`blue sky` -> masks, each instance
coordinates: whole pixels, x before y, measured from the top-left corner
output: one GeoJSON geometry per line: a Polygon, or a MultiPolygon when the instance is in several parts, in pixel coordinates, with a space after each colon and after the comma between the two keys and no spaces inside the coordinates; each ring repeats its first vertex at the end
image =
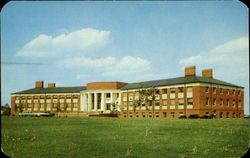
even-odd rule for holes
{"type": "Polygon", "coordinates": [[[249,64],[248,9],[243,3],[235,1],[208,1],[204,2],[196,1],[186,2],[182,1],[176,2],[172,1],[118,2],[41,2],[13,1],[6,4],[1,12],[1,90],[2,104],[10,103],[10,93],[34,87],[34,81],[43,80],[46,84],[55,82],[57,86],[81,86],[93,81],[114,81],[133,82],[178,77],[183,76],[183,68],[186,66],[197,65],[197,75],[201,75],[201,69],[213,68],[215,78],[245,87],[245,113],[249,114],[249,81],[249,64]]]}

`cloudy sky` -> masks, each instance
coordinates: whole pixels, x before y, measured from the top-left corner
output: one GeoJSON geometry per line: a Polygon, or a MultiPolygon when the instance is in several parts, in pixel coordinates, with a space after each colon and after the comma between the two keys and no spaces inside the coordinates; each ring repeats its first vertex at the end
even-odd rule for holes
{"type": "Polygon", "coordinates": [[[4,6],[1,12],[1,96],[2,104],[10,103],[10,93],[35,87],[34,82],[42,79],[46,84],[55,82],[57,86],[82,86],[89,82],[96,81],[116,81],[131,82],[170,78],[183,76],[183,67],[197,65],[197,75],[201,75],[201,70],[207,68],[213,68],[215,78],[245,87],[245,113],[249,114],[249,81],[249,63],[248,10],[246,6],[240,2],[234,1],[221,1],[201,2],[197,1],[185,2],[169,2],[165,1],[153,2],[66,2],[60,1],[56,2],[23,2],[13,1],[4,6]]]}

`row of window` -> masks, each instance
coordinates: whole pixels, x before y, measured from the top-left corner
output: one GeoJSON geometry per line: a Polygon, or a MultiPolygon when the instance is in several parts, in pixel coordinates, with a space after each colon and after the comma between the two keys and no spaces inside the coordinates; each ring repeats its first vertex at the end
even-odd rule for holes
{"type": "MultiPolygon", "coordinates": [[[[187,105],[193,105],[193,98],[187,98],[187,105]]],[[[184,105],[184,99],[178,99],[178,105],[184,105]]],[[[176,105],[176,100],[174,99],[170,99],[170,105],[176,105]]],[[[167,106],[167,100],[162,100],[162,106],[167,106]]],[[[158,100],[155,101],[155,106],[160,106],[160,101],[158,100]]],[[[133,104],[133,103],[131,100],[129,103],[129,106],[132,106],[133,104]]],[[[127,103],[125,100],[123,103],[124,107],[125,105],[126,107],[127,103]]],[[[144,102],[141,103],[142,106],[146,106],[146,103],[144,102]]],[[[151,103],[150,101],[149,106],[153,104],[151,103]]]]}
{"type": "MultiPolygon", "coordinates": [[[[168,88],[170,89],[165,88],[163,89],[161,89],[162,93],[163,94],[167,94],[169,89],[170,93],[175,93],[176,92],[176,88],[168,88]]],[[[179,93],[183,93],[184,91],[184,87],[181,87],[177,88],[179,93]]],[[[133,96],[133,92],[129,92],[131,93],[123,93],[123,96],[126,97],[127,97],[127,94],[129,94],[129,96],[133,96]]],[[[193,88],[191,87],[187,87],[187,92],[192,92],[193,88]]],[[[157,89],[155,91],[155,95],[159,95],[160,93],[160,91],[161,90],[157,89]]],[[[135,92],[137,96],[138,94],[139,96],[139,92],[135,92]]]]}
{"type": "MultiPolygon", "coordinates": [[[[71,99],[71,97],[75,99],[78,99],[79,95],[75,95],[71,96],[70,95],[64,96],[51,96],[47,95],[47,96],[42,95],[41,94],[40,99],[51,99],[51,97],[54,99],[59,99],[57,98],[61,99],[65,99],[63,98],[70,99],[71,99]]],[[[23,100],[27,98],[28,99],[32,99],[32,96],[25,96],[19,97],[21,96],[16,96],[16,98],[14,99],[19,100],[23,100]]],[[[36,95],[34,97],[33,95],[33,99],[37,99],[40,97],[36,95]]]]}
{"type": "MultiPolygon", "coordinates": [[[[229,101],[230,103],[229,99],[226,99],[224,103],[222,98],[221,98],[218,103],[221,107],[222,106],[225,104],[227,106],[229,106],[229,101]]],[[[206,107],[207,105],[208,107],[210,100],[207,96],[205,103],[206,107]]],[[[213,101],[213,106],[216,106],[217,104],[217,99],[214,98],[213,101]]],[[[238,106],[241,107],[242,105],[242,104],[241,100],[238,100],[238,106]]],[[[232,106],[235,106],[236,104],[236,102],[233,98],[232,102],[232,106]]]]}
{"type": "MultiPolygon", "coordinates": [[[[123,115],[123,117],[128,117],[132,118],[134,117],[138,118],[140,117],[147,118],[151,118],[153,117],[153,113],[151,112],[145,113],[147,112],[140,112],[142,113],[137,112],[133,113],[133,112],[126,113],[128,112],[124,112],[123,115]]],[[[158,118],[159,118],[161,113],[162,117],[163,118],[167,118],[169,114],[170,119],[171,118],[180,117],[184,116],[184,113],[182,112],[160,112],[162,113],[158,112],[155,112],[155,117],[158,118]]],[[[231,112],[233,113],[227,112],[224,113],[222,112],[219,113],[219,118],[230,118],[230,114],[232,118],[241,118],[241,113],[238,113],[238,117],[236,113],[237,112],[231,112]]],[[[205,115],[209,115],[209,111],[208,113],[207,111],[205,115]]]]}
{"type": "MultiPolygon", "coordinates": [[[[33,106],[33,110],[36,111],[39,109],[41,110],[39,111],[50,111],[52,108],[52,111],[56,111],[60,110],[61,111],[66,111],[64,110],[69,111],[67,110],[71,111],[71,104],[47,104],[45,107],[45,104],[40,104],[40,109],[38,104],[34,104],[33,106]]],[[[32,108],[32,104],[27,104],[26,108],[25,105],[21,104],[15,104],[16,108],[15,107],[16,111],[20,111],[28,109],[26,110],[30,111],[32,108]]],[[[78,109],[78,104],[73,104],[72,107],[73,111],[77,111],[78,109]]]]}
{"type": "MultiPolygon", "coordinates": [[[[229,91],[230,93],[229,89],[227,89],[219,88],[219,89],[218,88],[214,87],[212,87],[212,90],[215,95],[216,93],[217,92],[218,92],[218,94],[223,94],[223,89],[225,93],[225,94],[229,95],[230,94],[229,91]],[[215,91],[217,90],[217,88],[218,90],[219,91],[215,91]]],[[[208,93],[209,91],[209,87],[205,87],[205,92],[208,93]]],[[[236,95],[236,90],[233,89],[232,91],[232,95],[236,95]]],[[[241,96],[242,95],[242,91],[239,90],[238,92],[238,96],[241,96]]]]}

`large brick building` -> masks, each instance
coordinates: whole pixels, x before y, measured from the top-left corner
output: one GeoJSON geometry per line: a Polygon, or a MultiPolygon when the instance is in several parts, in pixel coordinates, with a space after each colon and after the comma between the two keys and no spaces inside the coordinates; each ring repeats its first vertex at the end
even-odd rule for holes
{"type": "Polygon", "coordinates": [[[185,67],[185,73],[183,77],[134,83],[112,82],[95,82],[89,83],[85,86],[73,87],[56,87],[54,83],[50,84],[45,88],[43,81],[37,81],[34,88],[14,93],[11,94],[11,115],[17,115],[22,111],[29,111],[37,113],[48,111],[60,115],[89,116],[93,115],[98,116],[113,113],[114,111],[118,112],[118,117],[135,117],[144,118],[148,117],[161,118],[178,118],[185,115],[187,117],[197,115],[201,117],[206,116],[212,116],[216,118],[243,118],[244,112],[244,88],[242,87],[213,78],[213,73],[212,69],[202,70],[202,76],[196,76],[196,66],[185,67]]]}

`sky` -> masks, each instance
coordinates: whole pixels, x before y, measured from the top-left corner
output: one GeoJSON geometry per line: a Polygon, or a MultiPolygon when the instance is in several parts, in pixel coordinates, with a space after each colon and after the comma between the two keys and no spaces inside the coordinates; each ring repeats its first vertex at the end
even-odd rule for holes
{"type": "Polygon", "coordinates": [[[10,104],[10,94],[19,91],[35,87],[35,81],[43,80],[46,87],[48,83],[56,83],[56,87],[69,86],[85,86],[87,82],[108,81],[135,82],[180,77],[184,75],[184,67],[196,65],[196,75],[201,76],[201,69],[213,68],[214,78],[245,87],[245,114],[249,114],[249,62],[248,9],[246,5],[238,1],[156,1],[133,1],[105,1],[93,2],[87,1],[83,2],[43,1],[10,1],[1,9],[1,104],[10,104]]]}

